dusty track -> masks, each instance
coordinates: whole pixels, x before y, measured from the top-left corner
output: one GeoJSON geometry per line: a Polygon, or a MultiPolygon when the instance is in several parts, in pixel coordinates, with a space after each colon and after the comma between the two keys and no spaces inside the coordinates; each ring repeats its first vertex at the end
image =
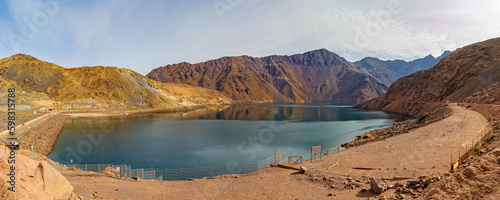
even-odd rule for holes
{"type": "Polygon", "coordinates": [[[445,119],[421,128],[413,130],[406,134],[400,135],[376,142],[348,149],[337,154],[325,157],[320,161],[307,162],[296,165],[304,165],[308,167],[314,166],[315,170],[341,175],[381,177],[390,178],[397,176],[411,177],[415,176],[440,174],[448,172],[450,168],[451,156],[453,155],[454,160],[458,158],[459,149],[463,155],[465,151],[465,147],[470,148],[472,141],[477,142],[478,134],[484,134],[485,130],[490,129],[489,124],[485,118],[480,114],[474,111],[453,104],[454,114],[445,119]],[[374,168],[377,170],[359,170],[353,169],[355,167],[374,168]],[[326,169],[337,162],[340,161],[339,164],[329,170],[326,169]]]}

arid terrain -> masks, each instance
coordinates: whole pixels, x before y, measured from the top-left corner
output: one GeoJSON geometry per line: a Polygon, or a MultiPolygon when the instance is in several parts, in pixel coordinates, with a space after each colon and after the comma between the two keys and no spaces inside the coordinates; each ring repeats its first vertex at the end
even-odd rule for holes
{"type": "MultiPolygon", "coordinates": [[[[130,70],[111,67],[85,67],[68,69],[25,55],[16,55],[0,60],[0,89],[16,88],[23,116],[19,117],[19,123],[28,123],[17,129],[22,150],[17,156],[19,194],[7,192],[7,172],[0,175],[2,199],[231,199],[436,199],[498,199],[500,183],[500,134],[498,96],[500,39],[496,38],[464,47],[452,53],[432,68],[399,79],[382,96],[370,100],[357,107],[410,114],[418,117],[413,122],[394,124],[402,127],[419,123],[425,124],[388,137],[362,135],[375,140],[350,147],[346,150],[309,161],[275,166],[245,175],[229,175],[185,181],[166,181],[111,178],[102,173],[87,175],[56,163],[43,156],[49,153],[67,117],[101,117],[148,112],[180,112],[210,106],[221,106],[235,100],[268,101],[333,100],[357,103],[385,92],[384,85],[370,75],[362,73],[338,55],[322,50],[289,56],[273,56],[257,59],[249,57],[227,57],[205,63],[192,65],[187,63],[157,69],[150,77],[166,83],[156,82],[130,70]],[[46,110],[50,108],[63,109],[49,114],[30,114],[34,110],[46,110]],[[434,120],[426,119],[436,113],[446,114],[434,120]],[[28,151],[30,143],[36,143],[35,154],[28,151]],[[452,109],[449,113],[434,110],[443,108],[452,109]],[[27,122],[38,116],[45,116],[33,123],[27,122]],[[455,160],[459,160],[459,166],[451,167],[455,160]],[[290,64],[291,68],[283,69],[284,63],[290,64]],[[327,82],[327,76],[334,79],[327,82]]],[[[7,150],[0,152],[0,170],[9,171],[7,150]]]]}
{"type": "MultiPolygon", "coordinates": [[[[9,88],[16,89],[17,100],[16,109],[18,113],[49,109],[72,110],[99,110],[122,109],[150,109],[175,108],[211,104],[228,104],[230,100],[218,92],[203,88],[198,88],[186,85],[171,85],[159,83],[149,79],[131,70],[122,68],[97,66],[93,67],[67,68],[43,61],[28,55],[18,54],[0,60],[0,90],[5,91],[9,88]],[[171,86],[173,91],[169,90],[171,86]]],[[[5,99],[7,92],[0,92],[0,98],[5,99]]],[[[0,108],[6,111],[6,105],[0,108]]]]}
{"type": "MultiPolygon", "coordinates": [[[[300,174],[299,170],[276,167],[267,168],[256,172],[244,175],[226,175],[208,179],[198,179],[191,181],[169,181],[121,179],[99,176],[86,177],[84,172],[65,171],[65,176],[74,187],[76,195],[84,198],[93,197],[108,199],[258,199],[355,199],[378,198],[382,195],[386,198],[407,199],[420,198],[423,192],[429,198],[446,199],[458,196],[464,199],[494,199],[498,191],[495,187],[500,183],[500,178],[493,174],[500,169],[500,164],[497,160],[498,155],[489,157],[477,156],[471,159],[471,163],[480,163],[479,167],[488,166],[489,170],[474,169],[474,177],[484,177],[490,174],[490,178],[476,178],[483,181],[482,186],[489,189],[476,197],[470,196],[471,192],[479,192],[481,188],[475,188],[471,184],[469,189],[458,189],[462,185],[455,180],[461,176],[466,176],[463,180],[467,180],[467,184],[475,179],[461,174],[466,172],[467,167],[463,167],[456,173],[449,174],[450,166],[450,155],[454,154],[457,160],[459,149],[463,149],[462,155],[465,151],[465,147],[471,148],[470,140],[489,128],[489,123],[482,115],[464,107],[454,106],[454,114],[447,118],[412,131],[383,140],[356,147],[312,161],[307,161],[290,165],[295,168],[306,167],[308,171],[300,174]],[[380,195],[371,190],[370,181],[371,177],[379,177],[386,181],[386,191],[380,195]],[[412,181],[427,180],[418,177],[434,177],[428,189],[405,189],[413,186],[406,182],[412,181]],[[440,187],[452,187],[457,189],[446,190],[440,187]],[[449,186],[439,186],[443,184],[449,186]]],[[[494,150],[498,145],[498,141],[489,148],[494,150]]]]}
{"type": "Polygon", "coordinates": [[[145,76],[154,80],[166,83],[180,83],[207,88],[220,91],[226,96],[238,101],[252,101],[305,102],[318,101],[361,102],[376,97],[384,93],[387,87],[368,74],[360,72],[354,65],[338,55],[325,49],[322,49],[289,56],[272,56],[257,58],[247,56],[227,57],[196,64],[184,63],[169,65],[155,69],[145,76]]]}
{"type": "Polygon", "coordinates": [[[387,93],[357,106],[361,108],[374,109],[404,113],[417,116],[434,109],[439,105],[449,101],[454,102],[485,103],[493,103],[497,101],[498,95],[495,89],[500,81],[500,38],[496,38],[466,46],[454,52],[440,61],[439,63],[429,70],[420,71],[400,79],[390,86],[387,93]]]}

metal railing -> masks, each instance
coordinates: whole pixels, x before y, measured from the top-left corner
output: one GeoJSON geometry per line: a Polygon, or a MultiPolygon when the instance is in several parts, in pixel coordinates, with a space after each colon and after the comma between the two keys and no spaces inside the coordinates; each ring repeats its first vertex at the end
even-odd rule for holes
{"type": "Polygon", "coordinates": [[[323,157],[324,156],[340,152],[340,147],[336,147],[324,150],[323,150],[319,152],[315,152],[299,156],[289,156],[288,159],[288,163],[296,163],[310,160],[311,161],[314,159],[323,157]]]}
{"type": "Polygon", "coordinates": [[[260,170],[270,166],[271,156],[266,159],[255,162],[249,163],[227,164],[223,166],[218,166],[200,167],[196,166],[193,168],[184,168],[174,169],[166,168],[162,169],[156,168],[142,168],[132,169],[130,165],[99,164],[74,164],[70,166],[72,173],[81,176],[97,176],[110,175],[117,178],[130,178],[137,177],[146,180],[156,179],[159,180],[180,180],[197,179],[205,177],[213,177],[228,174],[245,174],[260,170]]]}
{"type": "Polygon", "coordinates": [[[295,163],[310,160],[335,153],[339,153],[339,147],[336,147],[300,156],[291,156],[285,157],[281,154],[281,150],[275,157],[269,157],[265,159],[250,163],[244,163],[226,164],[222,166],[210,166],[206,167],[182,168],[175,169],[167,168],[142,168],[132,169],[130,165],[98,164],[73,164],[72,174],[75,174],[79,176],[101,176],[105,175],[117,178],[130,178],[137,177],[141,179],[148,180],[154,179],[167,181],[174,180],[182,180],[197,179],[207,177],[213,177],[230,174],[246,174],[260,170],[271,166],[271,164],[277,165],[278,164],[295,163]]]}

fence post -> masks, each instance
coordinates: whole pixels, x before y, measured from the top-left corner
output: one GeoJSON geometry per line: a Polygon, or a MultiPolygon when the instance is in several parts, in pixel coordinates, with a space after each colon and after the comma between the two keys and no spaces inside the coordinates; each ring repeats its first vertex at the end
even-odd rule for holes
{"type": "Polygon", "coordinates": [[[87,176],[87,164],[85,164],[85,176],[87,176]]]}
{"type": "Polygon", "coordinates": [[[142,167],[141,172],[142,179],[144,179],[144,167],[143,169],[142,167]]]}
{"type": "Polygon", "coordinates": [[[195,165],[195,177],[193,178],[197,178],[197,167],[195,165]]]}
{"type": "Polygon", "coordinates": [[[241,165],[241,173],[239,174],[243,174],[243,163],[239,164],[241,165]]]}
{"type": "Polygon", "coordinates": [[[182,168],[179,168],[180,178],[181,181],[182,179],[182,168]]]}
{"type": "Polygon", "coordinates": [[[274,150],[274,163],[276,166],[276,150],[274,150]]]}
{"type": "Polygon", "coordinates": [[[168,181],[167,176],[168,169],[166,167],[165,169],[165,180],[168,181]]]}
{"type": "Polygon", "coordinates": [[[156,179],[155,172],[155,170],[153,170],[153,178],[156,179]]]}
{"type": "Polygon", "coordinates": [[[210,165],[210,177],[212,177],[212,165],[210,165]]]}

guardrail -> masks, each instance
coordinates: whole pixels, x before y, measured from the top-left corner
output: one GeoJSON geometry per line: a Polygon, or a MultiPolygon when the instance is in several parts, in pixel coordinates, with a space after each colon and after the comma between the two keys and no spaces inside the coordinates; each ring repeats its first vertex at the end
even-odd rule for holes
{"type": "Polygon", "coordinates": [[[320,158],[323,156],[332,154],[341,152],[340,151],[340,147],[336,147],[324,150],[323,150],[319,152],[315,152],[299,156],[289,156],[288,159],[288,163],[296,163],[305,161],[310,160],[312,161],[313,159],[320,158]],[[306,158],[310,157],[309,158],[309,159],[306,158]]]}

